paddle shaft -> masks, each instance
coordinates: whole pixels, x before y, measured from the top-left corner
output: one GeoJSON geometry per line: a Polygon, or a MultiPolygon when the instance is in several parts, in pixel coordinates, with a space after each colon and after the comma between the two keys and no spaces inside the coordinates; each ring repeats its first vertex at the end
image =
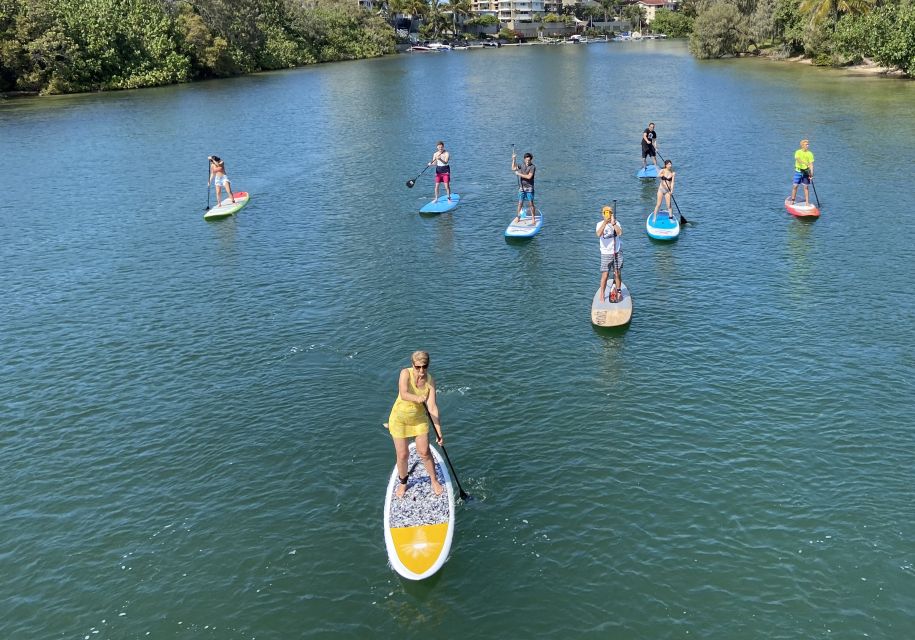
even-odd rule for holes
{"type": "MultiPolygon", "coordinates": [[[[449,456],[445,447],[443,444],[438,444],[444,454],[452,474],[458,486],[461,499],[467,501],[472,497],[464,491],[461,485],[449,456]]],[[[422,403],[431,423],[431,414],[425,401],[422,403]]],[[[435,427],[434,422],[433,424],[433,430],[435,427]]]]}
{"type": "Polygon", "coordinates": [[[419,174],[413,179],[407,181],[406,184],[407,188],[412,188],[415,184],[416,180],[432,165],[427,164],[419,174]]]}
{"type": "MultiPolygon", "coordinates": [[[[680,224],[683,225],[688,224],[689,221],[683,215],[676,200],[673,195],[672,190],[669,195],[677,210],[680,218],[680,224]]],[[[658,157],[662,160],[662,164],[667,162],[660,154],[660,152],[657,152],[658,157]]]]}
{"type": "Polygon", "coordinates": [[[820,204],[814,183],[813,177],[812,174],[809,178],[811,187],[812,187],[815,195],[815,198],[817,203],[817,207],[820,208],[820,204]]]}
{"type": "Polygon", "coordinates": [[[211,164],[208,158],[208,177],[207,200],[207,205],[205,211],[208,211],[210,208],[210,178],[211,164]]]}

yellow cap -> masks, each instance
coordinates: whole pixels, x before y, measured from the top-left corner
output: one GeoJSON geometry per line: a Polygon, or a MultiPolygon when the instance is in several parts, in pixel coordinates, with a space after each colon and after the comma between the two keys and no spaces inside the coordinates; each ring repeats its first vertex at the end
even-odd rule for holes
{"type": "Polygon", "coordinates": [[[608,220],[613,212],[613,211],[612,207],[608,205],[607,205],[603,207],[602,211],[603,217],[608,220]]]}

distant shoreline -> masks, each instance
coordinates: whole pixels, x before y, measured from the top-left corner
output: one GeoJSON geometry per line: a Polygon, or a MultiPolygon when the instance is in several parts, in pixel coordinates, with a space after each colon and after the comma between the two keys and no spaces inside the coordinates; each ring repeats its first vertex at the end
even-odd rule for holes
{"type": "MultiPolygon", "coordinates": [[[[906,79],[912,79],[901,70],[883,67],[868,59],[864,59],[861,63],[837,67],[828,66],[822,67],[849,72],[852,75],[906,79]]],[[[761,50],[758,56],[754,56],[745,54],[737,57],[759,57],[776,62],[785,62],[815,66],[812,59],[802,55],[787,57],[779,56],[769,50],[761,50]]],[[[24,97],[44,97],[39,91],[12,91],[10,92],[0,92],[0,100],[24,97]]],[[[65,94],[49,94],[48,97],[67,95],[82,95],[96,93],[111,93],[123,90],[117,89],[80,92],[65,94]]],[[[531,42],[503,43],[503,47],[556,44],[539,41],[529,41],[531,42]]],[[[409,53],[408,48],[413,45],[398,44],[394,53],[389,55],[396,55],[409,53]]],[[[231,77],[241,77],[266,71],[258,71],[231,77]]],[[[194,84],[199,81],[158,86],[176,86],[180,84],[194,84]]],[[[293,68],[307,68],[315,65],[311,64],[293,68]]],[[[368,60],[378,56],[372,56],[360,59],[368,60]]],[[[600,39],[593,42],[606,42],[600,39]]],[[[140,87],[142,89],[155,87],[140,87]]],[[[210,78],[205,80],[214,80],[210,78]]]]}

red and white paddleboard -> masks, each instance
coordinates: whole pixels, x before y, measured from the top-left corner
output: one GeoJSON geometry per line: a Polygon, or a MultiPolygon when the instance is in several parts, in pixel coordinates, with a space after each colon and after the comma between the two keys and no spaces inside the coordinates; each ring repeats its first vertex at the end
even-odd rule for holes
{"type": "Polygon", "coordinates": [[[796,217],[820,217],[820,212],[818,208],[812,204],[806,204],[799,202],[791,203],[790,198],[786,198],[785,205],[786,210],[792,215],[796,217]]]}

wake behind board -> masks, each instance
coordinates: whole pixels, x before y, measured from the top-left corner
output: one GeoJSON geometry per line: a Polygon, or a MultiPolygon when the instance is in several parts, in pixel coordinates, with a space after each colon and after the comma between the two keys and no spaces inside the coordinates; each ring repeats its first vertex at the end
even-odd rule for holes
{"type": "Polygon", "coordinates": [[[541,231],[543,223],[543,211],[538,209],[537,214],[532,220],[530,215],[526,214],[517,222],[513,219],[504,232],[504,236],[508,238],[529,238],[534,236],[541,231]]]}
{"type": "Polygon", "coordinates": [[[248,204],[250,197],[247,192],[234,192],[235,203],[233,203],[231,198],[227,197],[223,199],[221,203],[206,212],[204,216],[205,220],[213,220],[227,217],[236,213],[248,204]]]}
{"type": "Polygon", "coordinates": [[[460,197],[457,193],[451,193],[451,199],[449,202],[447,194],[439,196],[437,199],[430,202],[423,206],[420,210],[421,213],[442,213],[450,211],[459,205],[460,197]]]}
{"type": "Polygon", "coordinates": [[[816,218],[820,216],[820,212],[818,208],[812,204],[797,203],[791,203],[790,198],[786,198],[785,205],[786,210],[792,215],[799,218],[816,218]]]}
{"type": "Polygon", "coordinates": [[[680,225],[677,216],[672,216],[668,211],[660,211],[656,214],[650,214],[646,221],[646,230],[649,237],[657,240],[668,241],[676,239],[680,233],[680,225]]]}
{"type": "Polygon", "coordinates": [[[630,322],[633,310],[632,299],[626,284],[622,282],[622,298],[617,302],[613,303],[609,302],[609,294],[612,287],[609,281],[605,291],[605,296],[602,300],[600,288],[596,291],[592,302],[591,313],[592,324],[602,327],[613,327],[625,325],[630,322]]]}
{"type": "Polygon", "coordinates": [[[645,167],[641,169],[637,172],[637,178],[657,178],[659,174],[659,170],[656,164],[650,164],[645,167]]]}
{"type": "Polygon", "coordinates": [[[415,443],[410,442],[409,449],[407,490],[402,498],[397,498],[394,493],[399,484],[397,468],[392,471],[387,488],[384,509],[384,527],[385,543],[390,564],[399,575],[410,580],[422,580],[436,573],[448,558],[454,530],[455,512],[454,493],[451,478],[440,454],[434,446],[430,446],[434,461],[437,478],[445,490],[440,497],[435,495],[424,466],[415,449],[415,443]]]}

